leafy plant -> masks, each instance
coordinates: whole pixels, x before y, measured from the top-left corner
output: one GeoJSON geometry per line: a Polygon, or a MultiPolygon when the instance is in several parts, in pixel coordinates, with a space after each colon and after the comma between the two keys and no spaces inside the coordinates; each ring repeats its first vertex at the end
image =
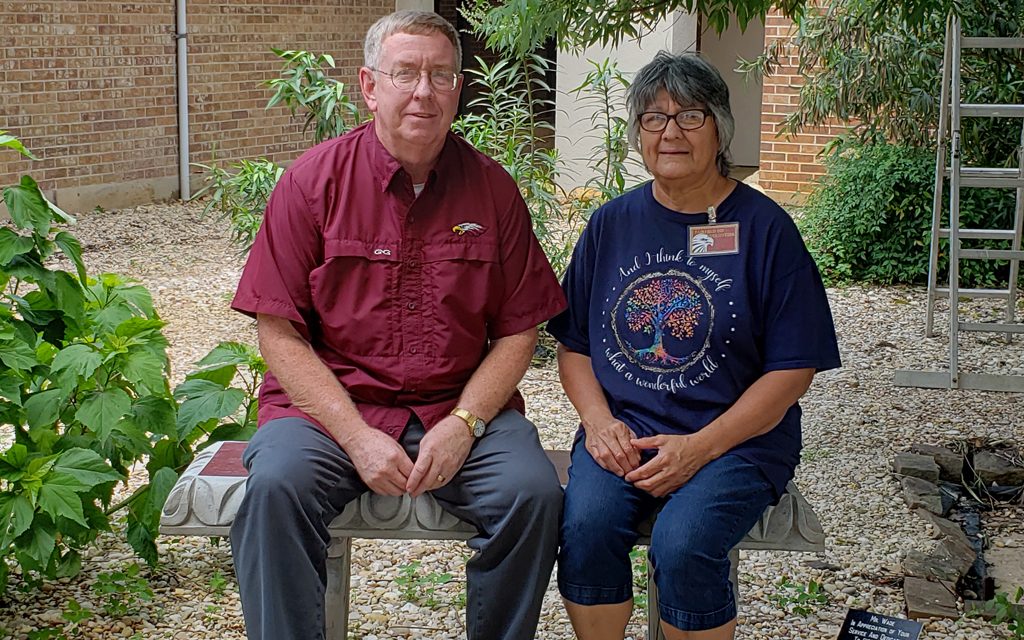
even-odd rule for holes
{"type": "Polygon", "coordinates": [[[812,580],[805,585],[792,582],[787,576],[783,576],[775,583],[779,588],[779,592],[768,597],[781,608],[802,617],[806,617],[813,613],[814,608],[829,603],[829,597],[820,583],[812,580]]]}
{"type": "Polygon", "coordinates": [[[220,219],[228,222],[231,230],[231,240],[246,253],[252,245],[262,220],[265,207],[276,184],[285,171],[284,167],[264,158],[252,160],[243,159],[231,165],[234,171],[230,171],[214,162],[208,165],[194,162],[195,166],[205,171],[204,185],[193,198],[209,197],[202,213],[215,212],[220,219]]]}
{"type": "Polygon", "coordinates": [[[267,103],[266,110],[283,103],[294,116],[300,110],[305,112],[304,132],[312,126],[314,144],[342,135],[362,120],[358,107],[348,96],[345,84],[328,76],[327,71],[335,68],[335,60],[328,54],[314,54],[306,51],[271,49],[274,54],[285,61],[278,78],[268,80],[264,84],[275,91],[267,103]]]}
{"type": "MultiPolygon", "coordinates": [[[[182,468],[192,460],[194,448],[218,438],[247,436],[255,422],[254,389],[264,368],[252,349],[230,344],[216,348],[176,392],[185,399],[180,410],[168,382],[167,342],[148,290],[112,274],[88,277],[77,238],[58,227],[74,220],[46,199],[33,179],[25,175],[19,184],[3,190],[12,225],[0,227],[0,363],[0,424],[10,425],[14,441],[0,452],[0,592],[8,583],[11,557],[19,563],[24,581],[75,575],[81,568],[80,550],[112,527],[111,516],[127,507],[127,539],[134,549],[151,565],[157,562],[155,540],[162,505],[182,468]],[[132,466],[148,457],[149,482],[121,503],[110,507],[116,484],[127,479],[132,466]],[[245,389],[229,388],[238,373],[243,378],[245,389]],[[59,256],[72,266],[73,273],[59,269],[59,256]]],[[[4,147],[19,149],[8,140],[4,147]]]]}
{"type": "MultiPolygon", "coordinates": [[[[886,143],[868,144],[849,142],[843,152],[825,158],[827,172],[810,195],[798,223],[824,278],[830,282],[867,281],[886,284],[923,282],[927,276],[934,169],[934,156],[930,150],[886,143]]],[[[1013,192],[971,189],[961,192],[961,226],[965,228],[1012,228],[1013,192]]],[[[961,279],[965,286],[990,286],[1007,279],[1008,269],[1006,261],[962,261],[961,279]]],[[[940,280],[948,266],[948,240],[940,243],[940,280]]],[[[986,246],[984,241],[964,241],[964,246],[986,246]]]]}
{"type": "Polygon", "coordinates": [[[92,586],[94,593],[103,598],[103,609],[108,615],[118,618],[139,613],[144,602],[149,602],[155,596],[148,582],[140,573],[139,564],[133,563],[123,570],[98,574],[96,583],[92,586]]]}
{"type": "Polygon", "coordinates": [[[212,594],[218,597],[222,596],[224,593],[227,585],[227,581],[222,572],[218,568],[211,576],[209,580],[208,586],[212,594]]]}
{"type": "MultiPolygon", "coordinates": [[[[306,51],[272,49],[273,53],[285,61],[279,77],[262,83],[275,91],[265,106],[269,109],[280,104],[286,106],[293,115],[301,112],[305,114],[304,132],[312,128],[314,144],[340,136],[363,121],[358,107],[349,97],[344,83],[329,77],[328,70],[335,68],[335,60],[328,54],[314,54],[306,51]]],[[[285,168],[265,158],[239,160],[224,168],[214,159],[210,164],[192,163],[204,172],[204,185],[192,198],[209,197],[203,213],[215,212],[230,224],[232,241],[245,252],[249,250],[261,223],[265,207],[274,188],[285,168]]]]}
{"type": "MultiPolygon", "coordinates": [[[[420,560],[399,566],[399,577],[395,580],[403,597],[406,601],[433,609],[438,608],[446,603],[438,599],[438,587],[453,582],[453,574],[434,572],[420,574],[421,564],[420,560]]],[[[461,596],[461,606],[465,606],[465,597],[464,592],[461,596]]]]}
{"type": "Polygon", "coordinates": [[[1005,625],[1012,638],[1016,640],[1024,640],[1024,587],[1018,587],[1013,596],[1003,592],[996,593],[991,601],[987,602],[984,609],[976,612],[972,615],[982,615],[987,614],[991,616],[990,622],[995,626],[1005,625]]]}
{"type": "MultiPolygon", "coordinates": [[[[60,616],[66,621],[62,626],[50,627],[28,633],[29,640],[69,640],[80,637],[80,624],[93,616],[93,612],[84,608],[74,599],[70,599],[62,611],[60,616]]],[[[0,626],[0,634],[4,633],[4,629],[0,626]]]]}

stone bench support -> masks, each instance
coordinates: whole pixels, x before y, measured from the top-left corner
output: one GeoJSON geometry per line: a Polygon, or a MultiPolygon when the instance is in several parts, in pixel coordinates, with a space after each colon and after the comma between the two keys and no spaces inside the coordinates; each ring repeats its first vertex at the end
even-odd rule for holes
{"type": "MultiPolygon", "coordinates": [[[[430,495],[391,497],[368,493],[349,504],[330,526],[332,543],[328,550],[326,604],[326,636],[328,640],[344,640],[347,636],[351,567],[351,538],[381,539],[466,540],[476,533],[472,526],[445,512],[430,495]]],[[[160,533],[168,535],[205,536],[227,536],[245,491],[246,473],[240,462],[246,442],[221,442],[212,445],[198,454],[172,489],[162,511],[160,533]]],[[[824,533],[815,513],[791,482],[779,504],[767,509],[761,519],[730,555],[732,582],[736,590],[738,549],[761,549],[816,552],[824,551],[824,533]]],[[[649,571],[648,590],[648,638],[661,640],[656,589],[649,571]]],[[[564,484],[569,458],[566,451],[548,451],[564,484]]],[[[638,544],[649,544],[649,523],[638,544]]]]}

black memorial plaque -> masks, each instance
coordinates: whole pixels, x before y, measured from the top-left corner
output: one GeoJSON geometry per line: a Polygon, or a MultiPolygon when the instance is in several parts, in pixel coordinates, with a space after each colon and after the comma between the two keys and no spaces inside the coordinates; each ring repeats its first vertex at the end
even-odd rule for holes
{"type": "Polygon", "coordinates": [[[857,609],[850,609],[848,613],[839,634],[837,640],[918,640],[922,627],[921,623],[911,620],[893,617],[857,609]]]}

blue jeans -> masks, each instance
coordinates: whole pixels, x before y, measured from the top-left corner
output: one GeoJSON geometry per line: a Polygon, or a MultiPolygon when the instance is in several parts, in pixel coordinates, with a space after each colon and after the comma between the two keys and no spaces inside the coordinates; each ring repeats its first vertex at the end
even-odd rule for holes
{"type": "Polygon", "coordinates": [[[681,487],[663,498],[654,497],[599,466],[584,446],[585,435],[581,429],[574,444],[565,498],[558,569],[558,585],[563,598],[580,605],[619,604],[632,598],[632,579],[629,553],[638,538],[638,525],[657,512],[648,555],[658,591],[660,618],[679,630],[705,630],[724,625],[736,617],[736,606],[729,578],[729,552],[757,522],[765,508],[775,500],[771,485],[758,467],[736,455],[728,454],[708,463],[681,487]]]}

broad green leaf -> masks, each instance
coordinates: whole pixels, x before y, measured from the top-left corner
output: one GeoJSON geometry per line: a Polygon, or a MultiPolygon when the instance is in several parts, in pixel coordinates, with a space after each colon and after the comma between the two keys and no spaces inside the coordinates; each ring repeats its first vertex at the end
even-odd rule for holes
{"type": "Polygon", "coordinates": [[[54,241],[68,259],[72,261],[75,266],[80,282],[85,283],[87,280],[86,269],[81,257],[82,251],[81,245],[77,238],[65,231],[60,231],[54,237],[54,241]]]}
{"type": "Polygon", "coordinates": [[[149,531],[146,526],[133,517],[129,516],[126,533],[127,539],[133,550],[152,567],[157,565],[158,560],[158,554],[155,542],[155,533],[149,531]]]}
{"type": "Polygon", "coordinates": [[[166,500],[178,478],[178,474],[170,467],[161,467],[150,478],[150,482],[140,506],[134,509],[137,516],[146,526],[148,530],[157,531],[159,526],[161,511],[166,500]]]}
{"type": "Polygon", "coordinates": [[[106,441],[122,416],[129,412],[131,408],[131,399],[125,391],[119,388],[111,388],[101,392],[95,392],[85,399],[76,413],[76,418],[95,433],[101,441],[106,441]]]}
{"type": "MultiPolygon", "coordinates": [[[[61,557],[58,563],[56,574],[57,578],[77,576],[81,572],[82,564],[80,555],[76,550],[71,549],[61,557]]],[[[69,609],[73,607],[70,605],[76,601],[72,600],[68,604],[69,609]]]]}
{"type": "Polygon", "coordinates": [[[21,389],[23,382],[11,372],[5,372],[0,375],[0,398],[5,399],[18,406],[22,406],[21,393],[21,389]]]}
{"type": "Polygon", "coordinates": [[[48,564],[55,547],[56,537],[56,527],[45,518],[35,520],[30,530],[26,532],[28,536],[19,541],[19,546],[25,551],[26,555],[36,563],[38,570],[43,570],[48,564]]]}
{"type": "Polygon", "coordinates": [[[251,358],[255,355],[255,349],[245,344],[237,342],[221,342],[199,361],[194,365],[199,369],[203,369],[228,365],[243,365],[249,362],[251,358]]]}
{"type": "Polygon", "coordinates": [[[0,228],[0,265],[7,264],[14,256],[23,254],[32,250],[35,246],[31,238],[23,236],[6,227],[0,228]]]}
{"type": "Polygon", "coordinates": [[[56,422],[66,396],[66,391],[59,388],[55,388],[35,393],[28,397],[24,404],[27,416],[27,421],[30,427],[37,428],[48,427],[56,422]]]}
{"type": "MultiPolygon", "coordinates": [[[[85,344],[73,344],[63,349],[56,354],[51,365],[51,372],[63,372],[67,375],[77,377],[90,378],[101,363],[102,359],[95,347],[85,344]]],[[[77,379],[70,381],[74,384],[77,383],[77,379]]]]}
{"type": "Polygon", "coordinates": [[[23,176],[19,185],[4,188],[3,194],[11,219],[18,228],[26,230],[31,229],[41,236],[48,236],[53,218],[49,205],[38,186],[35,180],[28,176],[23,176]]]}
{"type": "Polygon", "coordinates": [[[175,396],[188,398],[179,406],[177,425],[178,439],[184,439],[195,426],[208,420],[225,417],[234,414],[245,400],[245,393],[240,389],[223,387],[207,380],[195,379],[186,381],[175,390],[175,396]]]}
{"type": "Polygon", "coordinates": [[[157,319],[152,319],[140,317],[132,317],[119,324],[115,331],[115,335],[122,337],[133,337],[143,335],[151,335],[166,325],[164,321],[157,319]]]}
{"type": "Polygon", "coordinates": [[[34,508],[28,499],[20,495],[0,495],[0,552],[5,551],[12,540],[19,536],[29,528],[34,517],[34,508]]]}
{"type": "Polygon", "coordinates": [[[20,140],[4,131],[0,131],[0,146],[9,148],[32,160],[40,160],[27,148],[26,148],[20,140]]]}
{"type": "Polygon", "coordinates": [[[117,297],[123,300],[142,312],[145,316],[150,318],[154,316],[154,311],[151,294],[145,287],[138,285],[118,285],[112,293],[117,297]]]}
{"type": "Polygon", "coordinates": [[[32,369],[37,363],[34,349],[29,345],[19,340],[10,340],[0,344],[0,360],[8,367],[15,370],[28,371],[32,369]]]}
{"type": "Polygon", "coordinates": [[[164,387],[166,371],[165,367],[166,361],[154,354],[137,346],[118,359],[120,363],[120,372],[127,381],[144,386],[151,391],[158,392],[164,387]]]}
{"type": "Polygon", "coordinates": [[[24,467],[28,459],[28,450],[26,446],[19,443],[17,443],[12,445],[4,455],[4,460],[14,467],[19,469],[24,467]]]}
{"type": "Polygon", "coordinates": [[[82,319],[85,311],[86,301],[84,290],[80,284],[70,273],[60,271],[55,274],[54,285],[53,289],[58,307],[63,313],[77,321],[82,319]]]}
{"type": "Polygon", "coordinates": [[[77,495],[76,488],[83,486],[76,479],[60,474],[52,474],[45,479],[39,491],[39,505],[40,509],[51,516],[55,522],[61,517],[69,519],[80,524],[84,527],[88,527],[82,509],[81,498],[77,495]]]}
{"type": "Polygon", "coordinates": [[[229,423],[220,425],[212,431],[204,443],[201,448],[203,448],[215,442],[229,440],[239,440],[246,441],[250,440],[255,433],[257,428],[255,424],[243,425],[236,422],[229,423]]]}
{"type": "Polygon", "coordinates": [[[135,313],[131,307],[126,304],[116,300],[110,301],[98,309],[90,310],[89,315],[96,324],[99,331],[111,333],[115,331],[116,327],[126,320],[132,317],[135,313]]]}
{"type": "Polygon", "coordinates": [[[76,448],[67,450],[60,455],[53,467],[53,471],[68,475],[85,484],[92,486],[122,479],[121,475],[110,467],[108,463],[97,453],[89,449],[76,448]]]}
{"type": "Polygon", "coordinates": [[[177,437],[176,426],[176,417],[177,405],[172,399],[155,395],[138,398],[133,404],[130,418],[137,429],[145,433],[153,433],[165,435],[172,438],[177,437]]]}

